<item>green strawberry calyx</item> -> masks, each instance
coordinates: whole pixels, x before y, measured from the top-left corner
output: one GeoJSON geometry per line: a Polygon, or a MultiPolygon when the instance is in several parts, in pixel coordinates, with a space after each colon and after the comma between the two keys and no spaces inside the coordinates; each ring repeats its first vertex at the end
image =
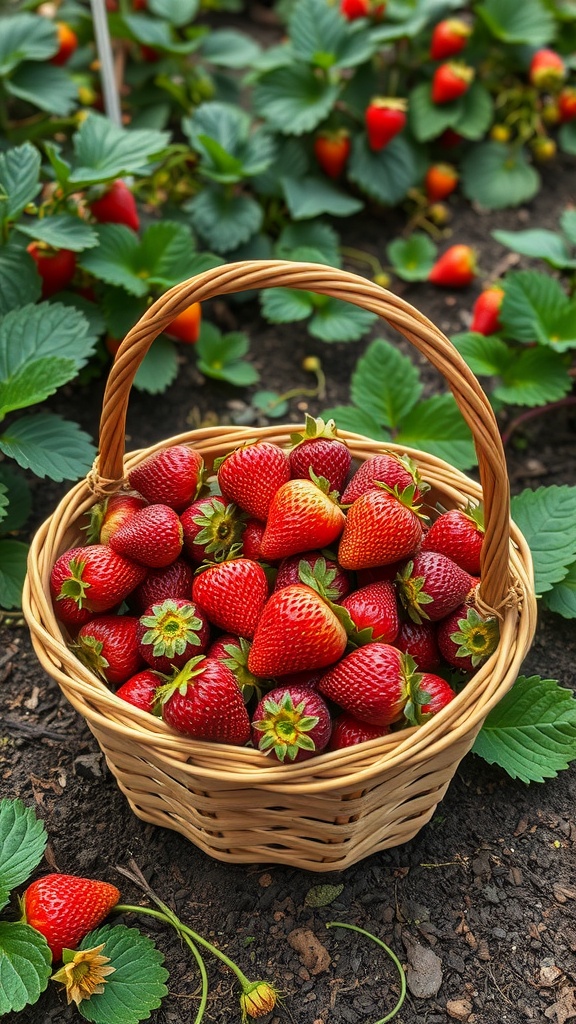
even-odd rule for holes
{"type": "Polygon", "coordinates": [[[458,619],[458,630],[450,634],[450,638],[458,647],[455,657],[471,657],[472,666],[476,667],[482,663],[495,651],[499,641],[499,627],[496,618],[491,617],[487,618],[482,617],[473,607],[467,609],[466,617],[458,619]]]}
{"type": "Polygon", "coordinates": [[[421,511],[421,505],[414,503],[415,496],[418,490],[418,486],[414,483],[402,488],[397,484],[392,487],[384,482],[380,481],[375,481],[375,486],[396,498],[403,505],[415,514],[421,519],[428,519],[427,515],[421,511]]]}
{"type": "Polygon", "coordinates": [[[305,558],[300,561],[298,567],[298,573],[300,581],[318,592],[325,600],[332,601],[339,596],[339,592],[338,588],[332,585],[336,577],[337,572],[337,568],[328,568],[326,560],[323,556],[319,556],[312,567],[305,558]]]}
{"type": "Polygon", "coordinates": [[[228,657],[222,659],[223,664],[231,670],[235,677],[240,688],[245,703],[248,703],[254,693],[259,701],[262,695],[261,682],[247,667],[247,663],[251,645],[245,638],[239,637],[237,642],[225,644],[223,649],[228,657]]]}
{"type": "Polygon", "coordinates": [[[102,641],[93,636],[87,635],[82,637],[74,643],[70,645],[70,648],[84,665],[105,680],[106,678],[105,670],[110,667],[107,659],[102,655],[103,645],[102,641]]]}
{"type": "Polygon", "coordinates": [[[203,672],[206,658],[203,654],[190,659],[186,663],[168,682],[156,689],[154,700],[154,708],[155,712],[169,701],[175,692],[179,692],[181,696],[186,696],[189,685],[193,686],[195,678],[203,672]]]}
{"type": "Polygon", "coordinates": [[[339,499],[339,495],[338,491],[330,489],[330,483],[326,477],[318,476],[310,466],[309,471],[309,477],[311,482],[336,505],[340,506],[339,499]]]}
{"type": "Polygon", "coordinates": [[[334,419],[329,419],[325,421],[320,417],[316,418],[307,413],[305,417],[305,426],[303,431],[295,432],[290,435],[291,450],[307,440],[323,438],[332,440],[337,438],[337,429],[334,419]]]}
{"type": "Polygon", "coordinates": [[[402,661],[402,671],[406,696],[406,701],[403,712],[406,720],[412,725],[420,725],[432,717],[431,713],[423,714],[421,709],[430,701],[432,695],[421,688],[423,674],[417,671],[417,665],[411,655],[406,654],[402,661]]]}
{"type": "Polygon", "coordinates": [[[143,626],[147,627],[140,643],[152,647],[152,653],[155,658],[164,656],[169,659],[184,654],[188,645],[199,646],[201,642],[198,633],[202,626],[202,620],[197,617],[194,603],[179,606],[174,599],[169,598],[152,606],[152,614],[142,616],[140,621],[143,626]]]}
{"type": "Polygon", "coordinates": [[[484,533],[485,529],[484,518],[484,510],[482,504],[475,505],[469,502],[463,510],[463,514],[469,519],[480,532],[484,533]]]}
{"type": "Polygon", "coordinates": [[[262,733],[258,743],[258,749],[264,752],[273,751],[280,761],[295,759],[301,749],[315,751],[315,743],[309,733],[318,723],[318,716],[306,715],[305,700],[294,706],[291,694],[286,692],[279,701],[269,698],[264,701],[265,717],[251,723],[255,729],[262,733]]]}
{"type": "Polygon", "coordinates": [[[83,528],[86,532],[86,540],[88,544],[96,543],[99,541],[102,524],[107,510],[109,498],[106,498],[101,501],[94,504],[89,511],[89,523],[83,528]]]}
{"type": "Polygon", "coordinates": [[[434,599],[424,591],[425,577],[412,575],[414,567],[413,561],[409,561],[396,578],[400,600],[409,617],[417,624],[421,624],[423,619],[430,619],[423,606],[432,603],[434,599]]]}
{"type": "Polygon", "coordinates": [[[83,561],[72,559],[68,565],[70,575],[62,584],[56,600],[63,600],[68,598],[74,600],[80,609],[82,608],[87,596],[86,592],[90,587],[90,583],[82,578],[82,574],[87,564],[83,561]]]}
{"type": "Polygon", "coordinates": [[[222,561],[234,547],[238,551],[247,516],[239,510],[235,504],[230,503],[224,509],[221,502],[215,498],[208,499],[204,503],[203,509],[192,520],[200,529],[194,538],[193,544],[203,547],[206,555],[210,555],[215,562],[222,561]]]}

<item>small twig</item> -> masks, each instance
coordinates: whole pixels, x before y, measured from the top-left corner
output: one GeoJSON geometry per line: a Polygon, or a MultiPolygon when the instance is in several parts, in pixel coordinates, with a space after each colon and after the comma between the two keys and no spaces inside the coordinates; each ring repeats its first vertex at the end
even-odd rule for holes
{"type": "Polygon", "coordinates": [[[46,738],[58,741],[65,742],[69,739],[66,735],[31,723],[27,723],[19,720],[6,717],[3,721],[4,725],[9,729],[19,731],[34,738],[46,738]]]}

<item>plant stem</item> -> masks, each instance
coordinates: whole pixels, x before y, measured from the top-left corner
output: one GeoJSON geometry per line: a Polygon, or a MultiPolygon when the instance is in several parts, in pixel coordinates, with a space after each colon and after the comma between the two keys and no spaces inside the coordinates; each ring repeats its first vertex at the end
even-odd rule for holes
{"type": "Polygon", "coordinates": [[[563,407],[572,406],[576,405],[576,396],[568,396],[564,398],[546,405],[531,409],[521,414],[511,421],[508,427],[502,434],[502,442],[505,447],[508,444],[513,434],[519,427],[525,423],[563,407]]]}
{"type": "Polygon", "coordinates": [[[384,1017],[378,1020],[375,1024],[385,1024],[391,1020],[399,1011],[403,1004],[406,994],[406,979],[404,970],[396,954],[381,940],[370,932],[351,924],[333,921],[325,923],[327,928],[334,927],[339,927],[352,930],[369,938],[381,947],[392,960],[396,967],[400,978],[400,985],[401,989],[399,998],[393,1010],[384,1017]]]}

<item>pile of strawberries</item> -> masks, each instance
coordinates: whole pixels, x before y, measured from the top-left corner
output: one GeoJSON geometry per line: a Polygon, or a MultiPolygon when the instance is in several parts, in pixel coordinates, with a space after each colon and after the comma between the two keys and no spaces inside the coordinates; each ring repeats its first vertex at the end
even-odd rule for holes
{"type": "Polygon", "coordinates": [[[483,536],[480,508],[435,511],[422,504],[427,490],[411,460],[385,451],[354,467],[348,446],[338,437],[334,423],[307,417],[305,430],[292,436],[289,449],[263,439],[237,448],[215,464],[209,481],[200,452],[184,444],[152,453],[128,474],[128,489],[93,506],[85,545],[69,549],[57,559],[50,577],[55,612],[72,638],[69,644],[79,659],[115,689],[118,696],[195,739],[252,746],[279,760],[291,762],[381,736],[428,719],[453,699],[456,690],[497,647],[497,620],[481,615],[474,605],[483,536]]]}

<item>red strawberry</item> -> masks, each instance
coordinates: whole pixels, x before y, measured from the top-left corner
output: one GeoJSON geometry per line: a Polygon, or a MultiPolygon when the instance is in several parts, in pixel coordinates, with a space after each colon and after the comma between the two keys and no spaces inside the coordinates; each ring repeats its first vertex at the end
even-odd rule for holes
{"type": "Polygon", "coordinates": [[[78,38],[75,32],[67,22],[58,21],[53,24],[57,31],[58,51],[54,56],[50,58],[50,63],[57,66],[61,66],[67,63],[67,62],[78,47],[78,38]]]}
{"type": "Polygon", "coordinates": [[[250,639],[254,634],[268,597],[268,581],[261,565],[246,558],[236,558],[208,567],[197,575],[193,584],[192,597],[205,610],[209,620],[225,631],[250,639]]]}
{"type": "Polygon", "coordinates": [[[407,557],[416,550],[422,538],[423,532],[422,522],[412,502],[414,487],[409,487],[400,495],[381,488],[369,491],[359,497],[349,508],[338,552],[338,561],[346,569],[360,569],[389,564],[407,557]]]}
{"type": "Polygon", "coordinates": [[[242,535],[241,542],[241,552],[244,557],[256,561],[261,560],[261,543],[265,528],[265,523],[250,516],[246,522],[242,535]]]}
{"type": "Polygon", "coordinates": [[[387,453],[383,453],[363,462],[356,471],[345,489],[341,499],[343,505],[351,504],[360,496],[370,490],[377,489],[378,482],[384,483],[391,489],[397,488],[402,491],[409,486],[415,486],[414,499],[418,499],[426,488],[422,483],[416,466],[409,458],[387,453]]]}
{"type": "Polygon", "coordinates": [[[339,602],[349,593],[351,586],[349,574],[344,571],[335,560],[327,558],[320,552],[310,552],[303,555],[294,555],[283,560],[279,566],[274,585],[274,591],[293,584],[303,583],[318,591],[327,600],[339,602]]]}
{"type": "Polygon", "coordinates": [[[405,128],[407,118],[406,113],[407,101],[403,99],[384,97],[379,96],[372,99],[365,111],[364,117],[370,150],[378,152],[391,142],[394,137],[405,128]]]}
{"type": "Polygon", "coordinates": [[[395,590],[393,584],[389,582],[375,582],[354,591],[342,600],[341,604],[348,612],[358,633],[367,630],[365,641],[380,641],[386,643],[393,643],[398,632],[399,624],[395,590]]]}
{"type": "Polygon", "coordinates": [[[467,92],[473,80],[475,73],[473,68],[463,64],[451,62],[438,65],[433,75],[431,97],[434,104],[440,105],[455,101],[467,92]]]}
{"type": "Polygon", "coordinates": [[[183,543],[183,529],[177,513],[168,505],[152,504],[134,512],[129,518],[110,538],[110,547],[118,553],[148,567],[159,568],[167,566],[181,554],[183,543]]]}
{"type": "Polygon", "coordinates": [[[316,136],[313,146],[314,155],[320,167],[326,175],[333,179],[339,178],[343,172],[349,158],[351,147],[349,132],[344,128],[333,132],[323,131],[316,136]]]}
{"type": "Polygon", "coordinates": [[[151,714],[155,713],[155,705],[156,693],[160,686],[166,684],[166,676],[160,673],[148,668],[131,677],[116,691],[116,696],[138,708],[151,714]]]}
{"type": "Polygon", "coordinates": [[[438,621],[446,616],[465,600],[475,583],[474,579],[451,559],[434,551],[422,551],[409,562],[398,578],[398,587],[400,600],[413,621],[420,622],[424,619],[438,621]]]}
{"type": "Polygon", "coordinates": [[[86,934],[97,927],[119,901],[121,892],[113,885],[103,881],[55,873],[43,877],[31,883],[25,891],[21,901],[23,916],[22,920],[44,936],[49,946],[54,962],[61,959],[63,949],[74,949],[86,934]]]}
{"type": "Polygon", "coordinates": [[[252,719],[252,739],[255,747],[280,761],[299,762],[322,752],[327,745],[331,735],[331,720],[329,711],[322,697],[310,689],[294,686],[282,686],[272,690],[259,701],[252,719]]]}
{"type": "Polygon", "coordinates": [[[272,595],[265,606],[257,627],[248,661],[248,668],[258,677],[280,676],[303,670],[321,668],[332,664],[342,656],[346,647],[347,639],[346,631],[329,605],[311,588],[302,584],[297,584],[283,588],[272,595]]]}
{"type": "Polygon", "coordinates": [[[576,88],[572,87],[565,87],[558,96],[558,107],[559,119],[561,123],[566,123],[576,119],[576,88]]]}
{"type": "Polygon", "coordinates": [[[565,79],[567,71],[564,61],[558,53],[548,48],[543,48],[536,51],[532,57],[529,67],[529,81],[535,87],[544,91],[557,89],[565,79]]]}
{"type": "Polygon", "coordinates": [[[440,711],[457,696],[444,678],[431,673],[423,673],[415,676],[412,691],[414,700],[407,704],[405,710],[406,716],[412,724],[421,724],[440,711]]]}
{"type": "Polygon", "coordinates": [[[53,249],[41,242],[33,241],[27,246],[27,250],[34,261],[42,281],[42,298],[47,299],[66,288],[74,276],[76,265],[76,253],[67,249],[53,249]]]}
{"type": "Polygon", "coordinates": [[[214,658],[227,666],[233,673],[242,693],[245,703],[248,703],[255,692],[259,700],[261,696],[262,681],[253,675],[249,670],[247,666],[250,644],[245,638],[236,636],[232,634],[224,634],[215,641],[209,648],[207,652],[207,657],[214,658]]]}
{"type": "Polygon", "coordinates": [[[378,582],[395,582],[397,576],[405,564],[405,558],[385,566],[377,566],[359,570],[355,574],[358,587],[363,587],[378,582]]]}
{"type": "Polygon", "coordinates": [[[124,524],[135,510],[145,507],[148,503],[145,498],[135,492],[128,493],[118,493],[106,498],[92,506],[90,510],[90,520],[87,532],[87,539],[89,543],[97,543],[108,544],[113,533],[124,524]]]}
{"type": "Polygon", "coordinates": [[[234,676],[229,668],[216,659],[201,656],[192,659],[184,666],[175,678],[158,692],[164,721],[178,731],[197,739],[243,746],[250,739],[251,731],[250,721],[241,692],[234,676]]]}
{"type": "Polygon", "coordinates": [[[436,24],[433,30],[430,48],[430,56],[432,60],[445,60],[456,55],[464,49],[471,33],[471,27],[460,19],[446,19],[436,24]]]}
{"type": "Polygon", "coordinates": [[[319,684],[319,691],[358,719],[374,725],[385,726],[401,719],[408,694],[408,686],[413,669],[413,663],[395,647],[384,643],[376,642],[355,649],[324,675],[319,684]]]}
{"type": "Polygon", "coordinates": [[[474,577],[480,574],[480,555],[484,537],[483,513],[481,506],[470,506],[465,510],[453,509],[441,514],[427,532],[422,544],[422,551],[436,551],[450,558],[459,566],[474,577]]]}
{"type": "Polygon", "coordinates": [[[389,730],[388,726],[379,726],[358,720],[348,712],[344,712],[334,721],[328,750],[332,751],[356,745],[359,743],[379,738],[388,734],[389,730]]]}
{"type": "Polygon", "coordinates": [[[145,568],[119,555],[107,545],[94,544],[89,546],[69,549],[58,558],[51,572],[50,587],[57,617],[63,622],[69,624],[82,624],[94,615],[111,609],[121,603],[142,580],[146,573],[145,568]]]}
{"type": "Polygon", "coordinates": [[[225,497],[256,518],[262,520],[267,518],[269,506],[276,491],[290,479],[290,466],[287,454],[278,446],[266,440],[234,449],[221,463],[216,465],[218,482],[225,497]]]}
{"type": "Polygon", "coordinates": [[[322,419],[306,415],[305,430],[291,435],[292,448],[289,453],[289,458],[292,478],[310,479],[310,469],[318,477],[326,478],[331,490],[341,493],[349,473],[352,461],[350,452],[346,444],[337,438],[334,420],[329,420],[325,423],[322,419]]]}
{"type": "Polygon", "coordinates": [[[89,207],[96,221],[100,223],[115,223],[125,225],[137,233],[140,226],[139,217],[135,199],[133,193],[122,179],[117,179],[97,198],[90,202],[89,207]]]}
{"type": "Polygon", "coordinates": [[[377,3],[372,0],[340,0],[340,11],[347,20],[353,20],[363,17],[370,17],[375,21],[381,20],[385,13],[386,7],[386,2],[377,3]]]}
{"type": "Polygon", "coordinates": [[[394,642],[395,646],[404,653],[411,655],[415,662],[419,671],[428,672],[440,666],[440,655],[437,642],[435,624],[425,621],[416,623],[409,619],[400,623],[399,630],[394,642]]]}
{"type": "Polygon", "coordinates": [[[104,615],[92,619],[81,627],[71,648],[81,661],[96,674],[112,685],[119,685],[136,673],[144,663],[137,646],[138,617],[130,616],[104,615]]]}
{"type": "Polygon", "coordinates": [[[195,344],[198,340],[200,333],[201,321],[202,317],[201,304],[198,302],[192,304],[175,318],[170,323],[164,330],[165,334],[185,344],[195,344]]]}
{"type": "Polygon", "coordinates": [[[175,445],[153,453],[131,470],[128,475],[129,483],[150,502],[168,505],[178,512],[182,512],[195,498],[203,482],[204,461],[199,452],[185,445],[175,445]]]}
{"type": "Polygon", "coordinates": [[[466,244],[457,244],[448,248],[435,262],[428,276],[430,282],[443,287],[464,287],[470,284],[476,276],[476,255],[474,250],[466,244]]]}
{"type": "Polygon", "coordinates": [[[472,607],[462,605],[439,623],[437,635],[439,648],[446,661],[451,665],[464,671],[472,672],[488,658],[496,649],[499,639],[499,629],[497,620],[493,617],[483,617],[472,607]]]}
{"type": "Polygon", "coordinates": [[[193,657],[204,652],[209,644],[210,628],[204,611],[191,600],[172,598],[166,599],[148,608],[138,621],[137,636],[138,649],[143,660],[154,670],[168,674],[175,668],[180,668],[193,657]]]}
{"type": "Polygon", "coordinates": [[[130,596],[130,605],[141,614],[153,604],[161,602],[167,598],[191,599],[194,577],[193,569],[183,558],[178,558],[166,567],[150,569],[144,580],[135,589],[130,596]]]}
{"type": "Polygon", "coordinates": [[[443,200],[455,190],[458,184],[459,178],[457,171],[451,164],[444,163],[432,164],[427,170],[424,181],[426,195],[429,202],[435,203],[443,200]]]}
{"type": "Polygon", "coordinates": [[[197,499],[181,513],[180,519],[182,524],[185,550],[191,559],[198,564],[205,560],[219,561],[226,556],[241,543],[246,517],[233,503],[228,504],[219,495],[197,499]]]}
{"type": "Polygon", "coordinates": [[[496,333],[500,330],[499,312],[505,294],[503,289],[497,286],[492,286],[481,292],[474,304],[472,311],[472,320],[470,326],[470,330],[487,336],[496,333]]]}
{"type": "Polygon", "coordinates": [[[345,522],[345,516],[334,498],[334,492],[326,493],[330,484],[322,478],[317,478],[318,484],[312,480],[298,479],[291,480],[282,485],[271,500],[264,534],[261,543],[261,554],[264,559],[273,561],[306,551],[328,546],[341,535],[345,522]]]}

